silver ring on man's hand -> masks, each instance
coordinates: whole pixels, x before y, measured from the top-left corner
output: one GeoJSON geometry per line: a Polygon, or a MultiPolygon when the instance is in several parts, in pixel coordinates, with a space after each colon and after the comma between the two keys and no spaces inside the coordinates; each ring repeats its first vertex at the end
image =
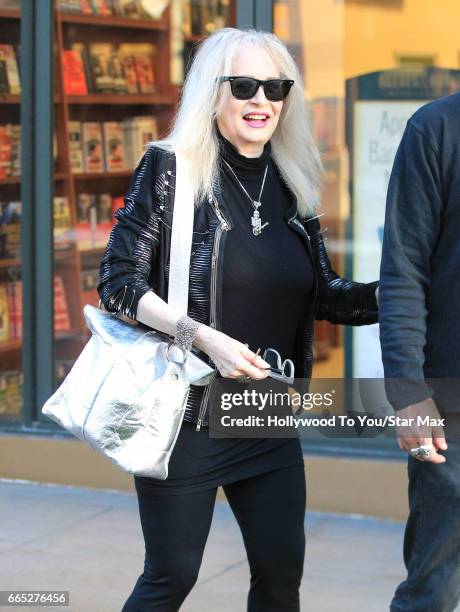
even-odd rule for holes
{"type": "Polygon", "coordinates": [[[421,445],[421,446],[414,448],[410,449],[410,455],[415,458],[418,459],[425,459],[429,457],[432,451],[433,447],[433,445],[421,445]]]}

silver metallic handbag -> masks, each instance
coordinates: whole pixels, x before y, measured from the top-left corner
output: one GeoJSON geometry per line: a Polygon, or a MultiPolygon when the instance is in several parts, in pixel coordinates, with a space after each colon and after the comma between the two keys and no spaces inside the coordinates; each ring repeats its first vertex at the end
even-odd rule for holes
{"type": "MultiPolygon", "coordinates": [[[[43,406],[42,412],[81,440],[87,441],[93,449],[102,453],[120,468],[135,475],[152,477],[163,480],[168,477],[168,463],[182,424],[190,385],[205,385],[213,376],[214,370],[196,355],[178,345],[167,335],[142,325],[133,325],[118,318],[117,314],[104,311],[94,306],[86,305],[83,312],[92,336],[61,385],[43,406]]],[[[186,160],[176,153],[176,185],[170,260],[168,303],[179,314],[187,313],[189,269],[193,223],[193,201],[186,160]]]]}

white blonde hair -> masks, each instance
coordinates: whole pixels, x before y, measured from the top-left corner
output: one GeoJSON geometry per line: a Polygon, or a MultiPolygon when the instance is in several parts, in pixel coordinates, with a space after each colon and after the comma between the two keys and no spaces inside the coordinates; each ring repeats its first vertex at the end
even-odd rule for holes
{"type": "Polygon", "coordinates": [[[251,29],[222,28],[216,31],[202,42],[197,51],[184,83],[180,102],[169,132],[165,138],[150,143],[161,148],[180,152],[189,159],[195,203],[199,204],[212,193],[212,185],[219,182],[219,145],[216,132],[215,121],[230,95],[230,88],[221,89],[218,85],[219,77],[232,74],[233,61],[242,45],[254,45],[267,54],[278,68],[281,77],[296,81],[283,104],[279,122],[271,138],[271,154],[284,180],[297,199],[299,215],[303,218],[316,213],[322,168],[319,153],[312,137],[309,114],[305,98],[302,79],[294,61],[286,47],[276,35],[251,29]]]}

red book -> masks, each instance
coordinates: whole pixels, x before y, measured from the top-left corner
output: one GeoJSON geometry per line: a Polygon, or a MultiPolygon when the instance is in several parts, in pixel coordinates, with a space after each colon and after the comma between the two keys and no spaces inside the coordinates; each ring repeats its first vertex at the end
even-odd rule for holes
{"type": "Polygon", "coordinates": [[[54,276],[54,332],[63,331],[70,331],[70,322],[64,286],[63,279],[59,276],[54,276]]]}
{"type": "Polygon", "coordinates": [[[151,56],[142,53],[134,55],[134,59],[137,81],[140,93],[153,93],[155,90],[155,83],[153,63],[151,56]]]}
{"type": "Polygon", "coordinates": [[[13,144],[11,136],[11,127],[8,123],[7,125],[0,125],[0,179],[4,179],[11,176],[12,170],[13,144]]]}
{"type": "Polygon", "coordinates": [[[124,196],[117,196],[112,198],[112,214],[111,218],[112,222],[112,225],[115,225],[117,221],[114,216],[115,212],[120,208],[124,207],[124,196]]]}
{"type": "Polygon", "coordinates": [[[75,50],[62,50],[62,57],[64,77],[64,89],[66,95],[86,95],[88,92],[83,61],[80,54],[75,50]]]}
{"type": "Polygon", "coordinates": [[[22,329],[22,281],[13,281],[6,284],[7,299],[9,315],[9,335],[11,339],[21,340],[23,336],[22,329]]]}

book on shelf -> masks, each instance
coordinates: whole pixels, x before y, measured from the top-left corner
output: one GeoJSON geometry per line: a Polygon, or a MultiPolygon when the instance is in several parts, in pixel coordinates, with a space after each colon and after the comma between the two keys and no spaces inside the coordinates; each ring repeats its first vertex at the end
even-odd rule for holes
{"type": "Polygon", "coordinates": [[[69,313],[68,311],[67,302],[63,279],[60,275],[54,275],[54,332],[63,332],[71,330],[69,313]]]}
{"type": "Polygon", "coordinates": [[[101,15],[110,15],[112,12],[111,8],[113,1],[111,0],[58,0],[58,10],[65,12],[69,12],[78,14],[101,15]]]}
{"type": "Polygon", "coordinates": [[[12,175],[13,155],[13,144],[11,124],[4,125],[0,125],[0,180],[8,178],[12,175]]]}
{"type": "Polygon", "coordinates": [[[21,0],[0,0],[0,8],[5,9],[20,9],[21,4],[21,0]]]}
{"type": "Polygon", "coordinates": [[[87,47],[84,43],[80,42],[74,42],[70,45],[70,49],[77,53],[81,61],[83,67],[85,78],[87,90],[89,93],[94,91],[93,77],[92,70],[87,47]]]}
{"type": "Polygon", "coordinates": [[[126,80],[127,93],[133,93],[135,94],[139,92],[135,62],[134,56],[130,55],[121,55],[121,59],[126,80]]]}
{"type": "Polygon", "coordinates": [[[122,43],[118,45],[109,43],[98,43],[86,44],[79,42],[74,42],[68,50],[63,51],[64,82],[65,92],[69,95],[83,95],[88,92],[109,94],[140,93],[148,94],[155,92],[155,77],[154,62],[155,46],[150,43],[122,43]]]}
{"type": "Polygon", "coordinates": [[[97,122],[82,122],[82,142],[84,169],[86,173],[103,173],[105,165],[104,166],[103,143],[101,123],[97,122]]]}
{"type": "Polygon", "coordinates": [[[0,44],[0,92],[18,95],[21,93],[21,88],[18,64],[15,52],[13,45],[7,44],[0,44]]]}
{"type": "Polygon", "coordinates": [[[117,13],[122,16],[128,18],[141,18],[140,5],[137,0],[114,0],[114,7],[117,13]]]}
{"type": "Polygon", "coordinates": [[[77,196],[77,216],[76,233],[77,247],[79,251],[84,251],[101,248],[106,246],[112,228],[114,224],[113,211],[114,204],[111,194],[107,193],[98,194],[80,193],[77,196]]]}
{"type": "Polygon", "coordinates": [[[113,4],[111,0],[92,0],[92,6],[93,14],[101,16],[107,16],[113,14],[113,4]]]}
{"type": "Polygon", "coordinates": [[[78,250],[82,251],[93,248],[92,235],[91,231],[90,218],[94,217],[94,213],[90,215],[90,208],[94,208],[96,205],[96,197],[94,194],[82,193],[77,194],[76,235],[76,242],[78,250]]]}
{"type": "Polygon", "coordinates": [[[115,224],[116,222],[115,218],[115,214],[117,210],[123,207],[124,207],[124,196],[120,195],[121,196],[116,196],[112,197],[112,223],[115,224]]]}
{"type": "Polygon", "coordinates": [[[68,129],[69,151],[71,173],[83,173],[84,171],[83,154],[81,138],[81,121],[68,121],[68,129]]]}
{"type": "Polygon", "coordinates": [[[10,201],[8,202],[0,202],[0,259],[15,259],[20,257],[21,253],[21,212],[22,208],[21,201],[10,201]]]}
{"type": "Polygon", "coordinates": [[[183,30],[186,35],[192,35],[201,36],[212,33],[216,29],[224,27],[228,24],[229,18],[230,0],[190,0],[185,4],[184,15],[183,30]]]}
{"type": "Polygon", "coordinates": [[[0,342],[4,342],[11,338],[10,337],[9,312],[8,305],[8,300],[6,288],[5,283],[0,286],[0,342]]]}
{"type": "MultiPolygon", "coordinates": [[[[21,280],[2,282],[0,285],[0,343],[13,340],[22,340],[23,336],[23,289],[21,280]]],[[[58,275],[54,275],[54,331],[70,331],[70,321],[64,285],[62,277],[58,275]]]]}
{"type": "Polygon", "coordinates": [[[84,66],[81,54],[75,49],[64,49],[62,52],[62,61],[64,81],[64,91],[66,95],[86,95],[88,91],[84,66]]]}
{"type": "Polygon", "coordinates": [[[81,12],[84,14],[89,15],[93,15],[93,9],[91,0],[80,0],[81,12]]]}
{"type": "Polygon", "coordinates": [[[112,93],[114,89],[114,80],[112,76],[110,65],[111,65],[112,57],[115,52],[115,45],[108,43],[93,43],[88,45],[88,55],[91,68],[92,77],[93,91],[97,93],[112,93]]]}
{"type": "Polygon", "coordinates": [[[83,304],[90,304],[95,306],[98,305],[99,300],[99,296],[97,290],[97,286],[99,282],[100,278],[99,273],[99,268],[92,269],[83,269],[81,272],[81,296],[83,304]]]}
{"type": "Polygon", "coordinates": [[[12,146],[11,157],[11,176],[20,176],[21,172],[21,124],[10,124],[11,148],[12,146]]]}
{"type": "MultiPolygon", "coordinates": [[[[21,175],[21,124],[7,124],[5,125],[0,125],[0,180],[21,175]]],[[[56,131],[53,131],[53,160],[54,166],[56,166],[58,155],[58,144],[56,131]]]]}
{"type": "Polygon", "coordinates": [[[120,43],[118,50],[123,65],[128,71],[129,76],[127,78],[132,93],[134,93],[134,75],[136,82],[137,92],[146,94],[155,92],[155,79],[154,62],[155,46],[150,43],[120,43]]]}
{"type": "Polygon", "coordinates": [[[122,123],[113,121],[103,123],[103,131],[104,149],[106,164],[106,172],[116,172],[125,170],[125,158],[123,138],[123,132],[122,123]]]}
{"type": "Polygon", "coordinates": [[[64,12],[78,13],[82,13],[82,8],[80,0],[59,0],[57,5],[58,9],[64,12]]]}
{"type": "MultiPolygon", "coordinates": [[[[100,16],[116,15],[127,18],[142,19],[159,19],[169,4],[171,0],[59,0],[58,5],[59,11],[100,16]]],[[[10,2],[16,0],[9,0],[10,2]]]]}
{"type": "Polygon", "coordinates": [[[22,281],[11,281],[5,283],[8,307],[9,329],[9,339],[21,340],[23,336],[23,330],[22,317],[23,313],[22,308],[22,281]]]}
{"type": "Polygon", "coordinates": [[[22,370],[8,370],[0,372],[0,413],[4,415],[13,416],[20,416],[23,408],[23,390],[24,378],[22,370]]]}
{"type": "Polygon", "coordinates": [[[81,123],[77,121],[71,121],[68,125],[69,148],[72,173],[84,173],[119,172],[135,168],[148,143],[158,138],[158,131],[156,119],[150,116],[136,116],[117,122],[113,121],[101,123],[97,122],[91,122],[81,123]],[[89,157],[92,152],[93,158],[89,157]]]}
{"type": "Polygon", "coordinates": [[[74,239],[74,235],[72,229],[72,223],[70,206],[68,197],[64,196],[55,196],[53,199],[53,233],[55,249],[66,249],[72,246],[74,239]]]}
{"type": "Polygon", "coordinates": [[[126,164],[128,168],[133,169],[136,167],[141,157],[145,151],[146,145],[150,142],[158,138],[158,131],[156,119],[150,116],[138,116],[123,120],[123,131],[125,147],[125,154],[126,164]]]}
{"type": "Polygon", "coordinates": [[[0,125],[0,180],[15,176],[19,176],[21,173],[21,128],[20,124],[8,124],[4,125],[0,125]]]}
{"type": "MultiPolygon", "coordinates": [[[[155,86],[153,62],[152,56],[146,53],[138,53],[134,55],[134,62],[139,92],[143,94],[146,94],[155,92],[155,86]]],[[[153,44],[152,47],[152,53],[153,51],[153,44]]]]}

